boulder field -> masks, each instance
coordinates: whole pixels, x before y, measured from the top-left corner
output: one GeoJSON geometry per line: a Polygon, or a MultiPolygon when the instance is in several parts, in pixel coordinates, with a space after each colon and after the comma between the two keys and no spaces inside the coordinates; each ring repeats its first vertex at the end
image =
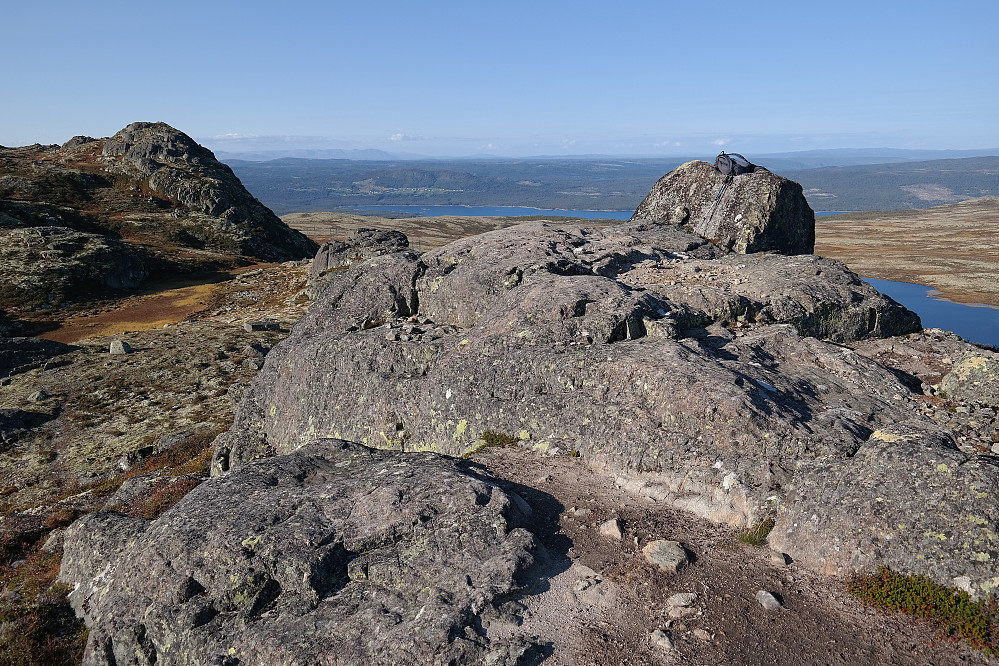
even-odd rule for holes
{"type": "MultiPolygon", "coordinates": [[[[105,511],[74,524],[67,535],[61,579],[75,587],[72,600],[91,628],[87,664],[215,663],[530,663],[531,641],[490,640],[489,631],[539,552],[522,518],[533,509],[499,482],[461,460],[501,440],[544,456],[576,455],[633,494],[736,527],[774,520],[770,546],[805,567],[840,575],[886,565],[988,597],[999,584],[999,460],[979,430],[957,433],[926,415],[926,401],[933,399],[926,357],[961,356],[960,374],[947,374],[951,392],[993,382],[991,353],[959,341],[937,342],[922,332],[918,317],[880,293],[838,262],[806,254],[810,243],[794,239],[753,254],[753,242],[707,239],[677,223],[639,219],[603,229],[530,223],[467,238],[419,255],[388,235],[384,254],[366,246],[366,260],[342,268],[345,248],[327,248],[311,289],[317,299],[285,340],[272,349],[238,408],[233,427],[216,440],[212,477],[152,523],[105,511]]],[[[696,212],[697,178],[677,179],[662,199],[696,212]]],[[[750,213],[772,199],[765,188],[739,199],[750,213]]],[[[746,213],[756,239],[786,223],[786,215],[767,225],[746,213]]],[[[806,210],[802,199],[774,209],[806,210]]],[[[738,228],[738,213],[717,211],[738,228]]],[[[735,178],[772,179],[764,171],[735,178]]],[[[808,239],[807,227],[790,235],[808,239]]]]}

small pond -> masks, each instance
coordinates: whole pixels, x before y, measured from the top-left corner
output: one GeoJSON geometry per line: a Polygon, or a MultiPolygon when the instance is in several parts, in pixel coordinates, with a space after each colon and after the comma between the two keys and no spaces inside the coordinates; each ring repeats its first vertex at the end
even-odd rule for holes
{"type": "Polygon", "coordinates": [[[880,291],[919,315],[925,328],[937,328],[952,331],[968,341],[999,346],[999,308],[978,304],[969,305],[950,302],[939,298],[939,293],[930,286],[869,278],[863,279],[880,291]]]}

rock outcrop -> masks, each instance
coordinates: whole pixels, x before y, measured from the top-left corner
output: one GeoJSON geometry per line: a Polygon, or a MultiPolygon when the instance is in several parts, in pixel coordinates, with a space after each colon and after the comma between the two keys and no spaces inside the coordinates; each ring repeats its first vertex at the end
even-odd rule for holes
{"type": "Polygon", "coordinates": [[[276,261],[310,258],[317,244],[285,224],[244,189],[230,169],[186,135],[163,123],[134,123],[108,139],[75,137],[61,146],[32,146],[0,149],[0,301],[0,308],[37,308],[134,289],[151,276],[229,268],[251,260],[276,261]]]}
{"type": "Polygon", "coordinates": [[[328,271],[344,268],[356,262],[387,254],[406,250],[410,247],[407,237],[399,231],[364,228],[359,228],[348,235],[345,241],[331,241],[323,244],[316,253],[311,266],[311,276],[317,277],[328,271]]]}
{"type": "Polygon", "coordinates": [[[10,337],[0,336],[0,380],[42,366],[56,357],[73,349],[69,345],[42,339],[26,337],[10,337]]]}
{"type": "Polygon", "coordinates": [[[485,433],[504,433],[543,453],[578,453],[632,491],[729,524],[752,524],[767,516],[777,518],[774,539],[793,559],[827,571],[848,572],[883,563],[985,594],[999,581],[996,557],[986,547],[999,527],[989,484],[999,483],[999,467],[977,455],[989,447],[964,441],[959,448],[924,412],[919,380],[855,353],[842,343],[919,331],[919,319],[860,280],[839,263],[811,256],[737,255],[670,225],[632,224],[602,230],[529,224],[461,240],[421,256],[408,251],[382,256],[333,274],[328,287],[288,338],[273,350],[238,411],[234,427],[217,441],[216,472],[268,455],[290,452],[319,437],[339,437],[387,448],[466,454],[481,448],[485,433]],[[944,479],[941,464],[948,469],[947,499],[938,498],[944,479]],[[898,509],[880,513],[882,501],[898,509]]]}
{"type": "Polygon", "coordinates": [[[491,621],[515,621],[502,604],[518,588],[517,576],[534,562],[534,535],[522,528],[524,500],[508,493],[464,463],[442,457],[373,450],[343,441],[321,440],[288,455],[256,462],[201,484],[172,509],[153,522],[109,511],[93,514],[73,524],[66,533],[60,579],[74,587],[70,600],[91,629],[83,664],[92,665],[176,663],[227,664],[514,664],[533,647],[525,640],[490,641],[483,627],[491,621]]]}
{"type": "Polygon", "coordinates": [[[660,179],[635,211],[632,220],[650,220],[685,228],[726,248],[742,254],[767,251],[774,251],[790,255],[813,253],[815,240],[814,215],[804,196],[800,185],[760,167],[753,172],[736,176],[725,176],[707,162],[693,161],[681,165],[660,179]]]}
{"type": "Polygon", "coordinates": [[[148,184],[149,190],[173,206],[183,208],[196,224],[186,224],[188,233],[208,245],[216,245],[221,249],[270,261],[285,261],[311,256],[317,250],[314,242],[290,228],[247,192],[228,166],[217,161],[212,153],[185,134],[164,123],[139,122],[131,124],[103,142],[100,158],[110,173],[148,184]]]}

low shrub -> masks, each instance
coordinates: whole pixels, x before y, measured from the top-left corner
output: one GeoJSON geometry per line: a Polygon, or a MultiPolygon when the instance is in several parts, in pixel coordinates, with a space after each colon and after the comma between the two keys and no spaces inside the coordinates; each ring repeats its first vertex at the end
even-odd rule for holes
{"type": "Polygon", "coordinates": [[[946,635],[963,639],[990,654],[999,655],[999,609],[995,599],[972,601],[968,593],[938,584],[925,576],[902,574],[881,566],[874,575],[856,576],[848,583],[847,588],[850,593],[868,603],[886,611],[899,612],[930,620],[936,624],[946,635]]]}

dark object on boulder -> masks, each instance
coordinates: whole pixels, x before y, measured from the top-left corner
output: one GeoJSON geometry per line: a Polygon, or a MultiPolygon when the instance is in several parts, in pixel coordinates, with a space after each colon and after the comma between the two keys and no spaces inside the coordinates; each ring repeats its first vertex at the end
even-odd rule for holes
{"type": "Polygon", "coordinates": [[[69,599],[91,630],[83,663],[94,665],[174,663],[291,664],[513,664],[533,646],[525,641],[492,642],[481,633],[482,618],[503,616],[495,605],[517,589],[516,576],[534,562],[534,535],[518,526],[524,520],[516,499],[462,461],[431,455],[378,451],[340,440],[320,440],[290,455],[261,460],[201,484],[154,522],[111,512],[94,513],[76,522],[66,532],[60,579],[75,588],[69,599]]]}
{"type": "Polygon", "coordinates": [[[0,378],[11,376],[42,366],[55,357],[73,350],[72,346],[57,342],[31,337],[0,337],[0,378]]]}
{"type": "Polygon", "coordinates": [[[632,220],[648,220],[684,227],[722,247],[741,254],[770,251],[786,254],[811,254],[814,250],[814,213],[805,199],[800,185],[761,168],[741,175],[727,176],[710,164],[700,161],[692,161],[679,166],[659,180],[633,214],[632,220]]]}
{"type": "Polygon", "coordinates": [[[715,163],[715,168],[724,175],[733,176],[754,172],[757,167],[740,154],[727,154],[723,152],[717,156],[715,163]]]}

